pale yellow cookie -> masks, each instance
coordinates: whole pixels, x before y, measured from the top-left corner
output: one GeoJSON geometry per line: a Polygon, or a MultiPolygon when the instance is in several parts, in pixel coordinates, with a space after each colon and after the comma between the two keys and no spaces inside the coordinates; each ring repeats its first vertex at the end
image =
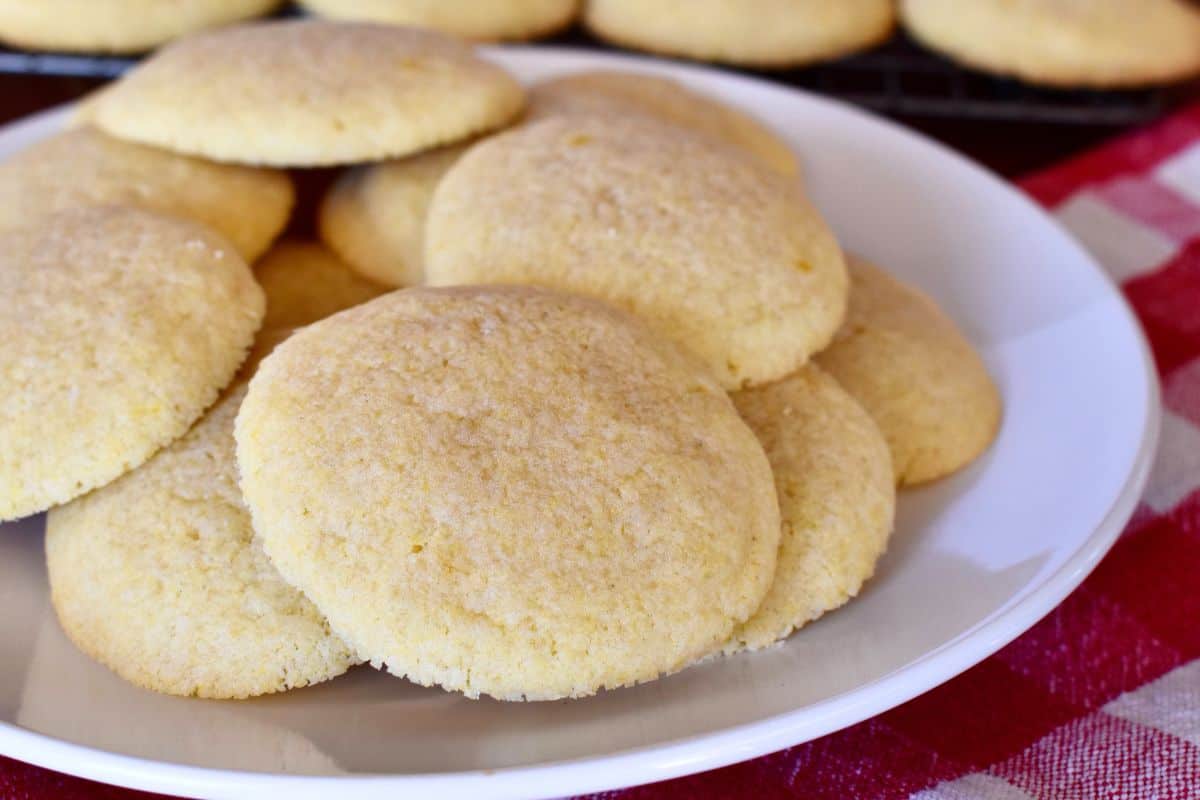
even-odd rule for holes
{"type": "Polygon", "coordinates": [[[266,311],[263,328],[290,328],[303,326],[342,310],[368,301],[384,293],[387,289],[359,277],[343,262],[321,245],[315,242],[283,241],[272,248],[254,267],[254,274],[266,295],[266,311]]]}
{"type": "Polygon", "coordinates": [[[918,41],[967,65],[1041,84],[1074,87],[1120,87],[1150,85],[1175,81],[1200,73],[1200,7],[1185,0],[902,0],[900,6],[904,26],[918,41]]]}
{"type": "Polygon", "coordinates": [[[135,470],[100,489],[50,512],[46,528],[46,553],[52,601],[62,627],[78,648],[134,684],[162,693],[213,698],[241,698],[304,686],[333,678],[358,661],[348,646],[333,634],[315,606],[280,577],[257,542],[239,490],[233,435],[234,420],[246,388],[240,383],[189,432],[135,470]]]}
{"type": "Polygon", "coordinates": [[[477,57],[470,46],[452,37],[429,31],[395,26],[303,20],[290,20],[232,27],[183,39],[161,50],[89,102],[88,119],[112,135],[216,160],[286,166],[310,166],[350,163],[407,155],[504,125],[520,113],[524,100],[522,88],[502,69],[477,57]]]}
{"type": "Polygon", "coordinates": [[[257,259],[286,225],[294,200],[294,190],[287,174],[279,171],[221,164],[178,155],[162,150],[115,139],[89,127],[79,127],[42,140],[0,163],[0,232],[35,223],[58,211],[72,207],[115,204],[135,206],[201,222],[222,233],[248,262],[257,259]]]}
{"type": "Polygon", "coordinates": [[[799,172],[796,156],[789,146],[762,123],[747,113],[686,88],[676,81],[641,73],[603,70],[570,74],[536,84],[530,91],[527,119],[536,119],[557,114],[592,114],[604,116],[634,112],[647,114],[657,119],[706,134],[717,140],[742,149],[769,167],[789,176],[799,172]]]}
{"type": "Polygon", "coordinates": [[[514,40],[528,40],[551,34],[570,25],[578,14],[581,0],[299,0],[301,5],[314,12],[331,17],[429,28],[479,41],[514,40]]]}
{"type": "Polygon", "coordinates": [[[836,378],[876,421],[888,442],[898,483],[908,485],[934,480],[963,467],[985,450],[997,433],[1001,415],[1001,398],[978,354],[953,323],[930,298],[861,259],[849,259],[852,287],[846,321],[832,345],[817,356],[817,363],[836,378]]]}
{"type": "Polygon", "coordinates": [[[281,4],[281,0],[188,0],[181,2],[158,0],[0,0],[0,40],[21,48],[84,52],[135,53],[151,49],[185,34],[266,14],[281,4]]]}
{"type": "Polygon", "coordinates": [[[732,400],[762,444],[773,468],[782,519],[782,530],[777,569],[770,591],[755,614],[735,631],[726,647],[726,653],[765,647],[856,596],[865,581],[870,578],[891,534],[895,508],[895,488],[888,446],[874,421],[833,379],[812,364],[779,382],[735,393],[732,400]]]}
{"type": "Polygon", "coordinates": [[[792,372],[831,339],[844,314],[848,282],[838,243],[793,179],[764,168],[728,147],[641,116],[605,118],[586,116],[552,118],[485,140],[463,155],[436,189],[426,228],[425,270],[427,282],[436,285],[487,283],[544,285],[601,298],[641,315],[662,333],[693,350],[707,362],[727,388],[772,381],[792,372]]]}
{"type": "Polygon", "coordinates": [[[584,15],[585,24],[600,37],[618,45],[663,54],[767,68],[780,68],[834,58],[875,45],[889,37],[895,22],[894,0],[690,0],[686,4],[673,0],[588,0],[584,15]]]}
{"type": "Polygon", "coordinates": [[[781,524],[769,465],[761,447],[715,379],[684,350],[657,336],[636,318],[587,298],[524,287],[462,287],[399,290],[299,330],[262,362],[238,416],[236,434],[243,492],[266,551],[281,573],[310,597],[361,657],[421,684],[510,700],[572,697],[655,679],[721,647],[735,627],[758,608],[774,573],[781,524]]]}
{"type": "Polygon", "coordinates": [[[319,211],[318,226],[322,240],[359,273],[381,284],[393,287],[419,284],[423,281],[422,253],[427,212],[436,186],[469,145],[462,143],[410,157],[355,168],[346,172],[326,194],[319,211]]]}
{"type": "Polygon", "coordinates": [[[197,224],[129,208],[99,207],[63,211],[40,224],[0,236],[0,426],[0,520],[18,518],[69,500],[106,483],[138,465],[188,429],[230,381],[251,344],[263,316],[264,298],[248,267],[225,239],[197,224]]]}

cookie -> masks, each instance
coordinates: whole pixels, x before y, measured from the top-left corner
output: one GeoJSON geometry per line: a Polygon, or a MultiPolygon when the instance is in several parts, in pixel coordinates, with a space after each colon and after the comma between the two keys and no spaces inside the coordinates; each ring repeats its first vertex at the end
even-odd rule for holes
{"type": "Polygon", "coordinates": [[[689,347],[706,361],[727,388],[767,382],[790,374],[830,341],[844,314],[848,283],[839,244],[792,178],[782,176],[709,139],[640,117],[554,117],[482,141],[454,165],[436,189],[426,226],[425,269],[429,284],[538,284],[601,298],[646,318],[657,331],[689,347]]]}
{"type": "Polygon", "coordinates": [[[405,158],[354,168],[343,174],[324,197],[319,212],[318,225],[321,239],[355,270],[375,282],[390,287],[417,285],[422,282],[424,230],[429,206],[435,189],[445,174],[467,148],[468,144],[459,144],[405,158]]]}
{"type": "Polygon", "coordinates": [[[138,468],[106,486],[48,513],[45,544],[52,602],[64,631],[81,650],[137,686],[169,694],[215,698],[243,698],[317,683],[339,675],[358,662],[349,647],[335,635],[312,603],[280,577],[257,542],[239,490],[233,435],[234,420],[247,387],[240,383],[185,435],[138,468]]]}
{"type": "Polygon", "coordinates": [[[505,71],[476,57],[472,48],[457,39],[430,31],[395,26],[303,20],[287,20],[226,28],[184,39],[159,51],[89,103],[88,119],[112,135],[181,152],[225,161],[282,166],[312,166],[359,162],[411,154],[504,125],[519,114],[524,104],[523,89],[505,71]]]}
{"type": "Polygon", "coordinates": [[[676,81],[643,73],[601,70],[575,73],[536,84],[530,91],[527,119],[536,119],[557,114],[593,114],[603,116],[637,112],[705,134],[717,140],[742,149],[772,169],[787,175],[796,175],[799,171],[796,156],[787,144],[762,123],[745,112],[688,89],[676,81]]]}
{"type": "Polygon", "coordinates": [[[895,489],[888,445],[872,419],[836,381],[812,364],[779,382],[733,394],[734,403],[764,447],[773,469],[783,522],[776,573],[769,592],[756,613],[736,630],[725,648],[727,653],[764,648],[856,596],[885,550],[894,520],[895,489]]]}
{"type": "Polygon", "coordinates": [[[254,273],[266,296],[266,309],[263,328],[290,328],[303,326],[342,310],[369,301],[387,290],[358,276],[343,262],[321,245],[313,242],[285,241],[276,245],[254,267],[254,273]]]}
{"type": "Polygon", "coordinates": [[[898,484],[911,485],[932,480],[959,470],[985,450],[997,433],[1001,417],[1001,398],[979,355],[954,324],[930,298],[862,259],[849,259],[852,284],[847,318],[834,343],[817,357],[816,362],[837,379],[877,422],[889,445],[898,484]]]}
{"type": "Polygon", "coordinates": [[[98,207],[66,210],[35,226],[0,235],[0,385],[0,500],[0,519],[18,518],[69,500],[118,477],[185,432],[230,381],[251,344],[263,316],[264,298],[248,267],[225,239],[197,224],[127,207],[98,207]]]}
{"type": "Polygon", "coordinates": [[[266,14],[281,4],[281,0],[189,0],[185,2],[163,2],[159,0],[0,0],[0,41],[26,49],[81,52],[134,53],[151,49],[185,34],[266,14]]]}
{"type": "Polygon", "coordinates": [[[872,46],[886,39],[893,29],[895,13],[892,0],[691,0],[685,10],[675,0],[588,0],[583,21],[594,34],[617,45],[662,54],[755,67],[781,68],[834,58],[872,46]]]}
{"type": "Polygon", "coordinates": [[[237,418],[236,437],[243,492],[266,551],[279,571],[310,598],[361,657],[418,683],[507,700],[572,698],[653,679],[720,648],[735,627],[757,609],[774,572],[781,525],[770,466],[761,447],[715,379],[694,358],[626,313],[586,298],[524,286],[399,290],[299,330],[261,363],[237,418]]]}
{"type": "Polygon", "coordinates": [[[247,262],[258,258],[286,225],[294,200],[294,189],[286,173],[265,169],[219,164],[115,139],[89,127],[79,127],[42,140],[0,163],[0,232],[35,223],[60,210],[82,206],[129,205],[201,222],[223,234],[247,262]]]}
{"type": "Polygon", "coordinates": [[[1200,8],[1183,0],[921,0],[902,0],[900,6],[903,23],[910,34],[923,44],[969,66],[1039,84],[1055,86],[1108,88],[1145,86],[1176,81],[1200,73],[1200,8]]]}
{"type": "Polygon", "coordinates": [[[551,34],[570,25],[578,14],[581,0],[299,0],[300,5],[312,11],[329,17],[361,20],[429,28],[479,41],[528,40],[551,34]]]}

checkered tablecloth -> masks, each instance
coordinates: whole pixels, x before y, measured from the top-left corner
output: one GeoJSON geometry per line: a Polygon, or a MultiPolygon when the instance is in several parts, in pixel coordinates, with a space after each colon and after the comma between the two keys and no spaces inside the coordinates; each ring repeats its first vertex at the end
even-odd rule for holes
{"type": "MultiPolygon", "coordinates": [[[[1145,497],[1126,531],[1100,566],[1063,604],[1022,637],[960,677],[892,711],[830,736],[746,763],[669,782],[596,795],[597,800],[687,800],[691,798],[748,798],[970,800],[1111,800],[1200,798],[1200,105],[1156,125],[1023,181],[1021,185],[1079,238],[1122,285],[1150,340],[1163,384],[1164,418],[1160,450],[1145,497]]],[[[0,758],[0,799],[125,800],[146,795],[97,785],[0,758]]]]}

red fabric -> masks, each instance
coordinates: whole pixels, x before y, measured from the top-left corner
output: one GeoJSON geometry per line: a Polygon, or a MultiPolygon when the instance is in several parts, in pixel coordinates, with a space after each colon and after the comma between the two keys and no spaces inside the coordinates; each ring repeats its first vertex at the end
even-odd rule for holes
{"type": "MultiPolygon", "coordinates": [[[[1026,634],[965,674],[890,712],[835,734],[745,763],[668,782],[593,795],[598,800],[684,800],[715,797],[784,798],[964,800],[1200,798],[1200,115],[1199,105],[1145,131],[1129,135],[1022,182],[1030,194],[1052,210],[1084,195],[1151,233],[1172,255],[1129,276],[1124,288],[1149,337],[1163,381],[1169,429],[1143,505],[1111,553],[1076,592],[1026,634]]],[[[84,800],[127,800],[151,796],[66,777],[0,757],[0,797],[10,800],[51,797],[84,800]]],[[[1076,231],[1086,246],[1089,231],[1076,231]]]]}

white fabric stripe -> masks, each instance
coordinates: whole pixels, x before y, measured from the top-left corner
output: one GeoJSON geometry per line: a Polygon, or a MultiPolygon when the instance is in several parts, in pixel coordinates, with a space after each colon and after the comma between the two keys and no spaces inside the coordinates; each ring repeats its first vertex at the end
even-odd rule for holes
{"type": "Polygon", "coordinates": [[[1200,747],[1200,659],[1175,669],[1156,680],[1122,695],[1108,703],[1103,710],[1108,713],[1133,723],[1151,727],[1200,747]]]}
{"type": "Polygon", "coordinates": [[[1187,419],[1165,408],[1163,414],[1159,448],[1144,497],[1145,502],[1156,512],[1162,513],[1170,510],[1188,495],[1200,487],[1200,429],[1187,419]]]}
{"type": "Polygon", "coordinates": [[[1059,221],[1075,235],[1116,281],[1121,282],[1156,269],[1172,258],[1178,252],[1176,243],[1139,222],[1122,214],[1089,192],[1080,192],[1060,206],[1055,212],[1059,221]]]}
{"type": "Polygon", "coordinates": [[[912,794],[909,800],[1038,800],[1025,791],[1003,779],[983,772],[969,774],[954,780],[944,782],[934,787],[912,794]]]}
{"type": "Polygon", "coordinates": [[[1156,180],[1186,198],[1200,206],[1200,143],[1196,143],[1161,163],[1153,173],[1156,180]]]}

